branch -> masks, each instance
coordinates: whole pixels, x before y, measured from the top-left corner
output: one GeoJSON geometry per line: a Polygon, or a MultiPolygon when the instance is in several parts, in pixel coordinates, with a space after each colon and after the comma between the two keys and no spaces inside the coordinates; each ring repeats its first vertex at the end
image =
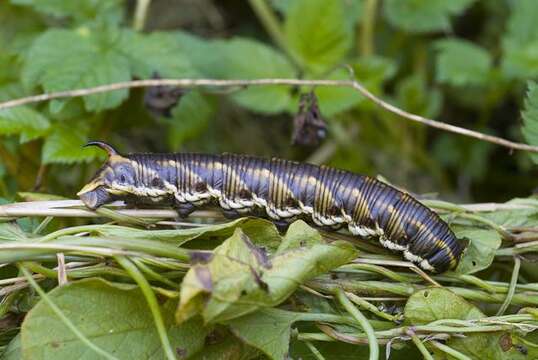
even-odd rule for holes
{"type": "Polygon", "coordinates": [[[123,89],[158,86],[193,87],[241,87],[275,85],[294,86],[316,86],[345,87],[352,88],[382,108],[394,114],[415,122],[446,131],[474,138],[515,150],[520,150],[538,153],[538,146],[515,142],[498,137],[441,122],[407,112],[377,97],[358,82],[353,80],[314,80],[280,79],[227,80],[209,79],[148,79],[116,83],[81,89],[63,91],[20,98],[0,103],[0,110],[22,105],[61,98],[77,97],[123,89]]]}
{"type": "MultiPolygon", "coordinates": [[[[45,217],[49,216],[56,217],[76,217],[91,218],[102,217],[102,215],[94,211],[89,210],[80,200],[53,200],[51,201],[41,201],[19,202],[2,205],[0,205],[0,219],[5,218],[14,218],[32,216],[45,217]]],[[[140,218],[169,219],[174,219],[178,217],[177,212],[172,209],[126,209],[123,202],[118,201],[107,206],[115,210],[118,214],[140,218]]],[[[530,209],[525,205],[484,203],[486,204],[477,204],[459,205],[459,208],[468,211],[488,211],[507,210],[530,209]]],[[[191,217],[215,219],[221,217],[220,212],[209,210],[196,210],[191,217]]],[[[361,259],[362,263],[367,260],[361,259]]]]}

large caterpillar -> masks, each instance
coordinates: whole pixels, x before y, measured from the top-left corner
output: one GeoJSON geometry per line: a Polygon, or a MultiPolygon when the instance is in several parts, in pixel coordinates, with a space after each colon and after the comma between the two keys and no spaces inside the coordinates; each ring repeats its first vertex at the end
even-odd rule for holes
{"type": "Polygon", "coordinates": [[[277,159],[269,159],[231,154],[215,155],[188,153],[166,154],[154,154],[136,153],[122,156],[108,144],[101,142],[91,142],[87,144],[97,146],[108,152],[109,158],[90,182],[77,194],[86,206],[93,209],[118,199],[137,204],[145,203],[172,205],[182,217],[187,216],[198,207],[210,203],[218,203],[227,217],[250,215],[268,217],[283,228],[297,218],[304,218],[319,226],[335,229],[346,226],[351,233],[363,237],[378,237],[384,247],[404,253],[404,257],[428,271],[441,272],[456,266],[464,248],[445,222],[440,219],[435,213],[408,194],[372,178],[328,167],[277,159]]]}

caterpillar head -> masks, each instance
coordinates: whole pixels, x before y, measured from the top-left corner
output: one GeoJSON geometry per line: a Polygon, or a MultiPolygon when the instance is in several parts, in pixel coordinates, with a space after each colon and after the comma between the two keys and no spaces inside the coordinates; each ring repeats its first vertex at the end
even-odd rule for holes
{"type": "Polygon", "coordinates": [[[98,141],[92,141],[84,146],[96,146],[106,151],[108,155],[108,159],[97,172],[89,183],[84,186],[77,194],[83,203],[89,208],[93,210],[103,205],[111,202],[128,193],[128,189],[134,186],[135,180],[135,171],[130,160],[118,153],[111,145],[98,141]]]}

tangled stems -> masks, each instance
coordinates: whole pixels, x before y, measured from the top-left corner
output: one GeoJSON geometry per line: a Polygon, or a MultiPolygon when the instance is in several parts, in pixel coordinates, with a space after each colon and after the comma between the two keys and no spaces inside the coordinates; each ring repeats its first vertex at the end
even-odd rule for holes
{"type": "Polygon", "coordinates": [[[336,297],[340,303],[355,319],[360,325],[364,331],[366,335],[368,340],[369,351],[369,360],[377,360],[379,357],[379,346],[373,329],[367,318],[357,309],[349,299],[341,288],[337,288],[334,293],[336,297]]]}

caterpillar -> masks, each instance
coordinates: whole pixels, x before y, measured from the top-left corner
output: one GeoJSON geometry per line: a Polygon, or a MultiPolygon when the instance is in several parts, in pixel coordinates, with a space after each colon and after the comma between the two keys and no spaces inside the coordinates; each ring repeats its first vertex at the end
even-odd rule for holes
{"type": "Polygon", "coordinates": [[[141,153],[121,155],[110,145],[99,141],[92,141],[85,146],[97,146],[108,152],[108,159],[92,179],[77,195],[88,208],[94,209],[116,200],[123,200],[129,204],[155,204],[173,206],[181,217],[186,217],[198,207],[211,203],[219,205],[225,216],[232,218],[247,215],[268,217],[283,229],[297,218],[303,218],[318,226],[335,230],[345,226],[354,235],[362,237],[378,237],[380,242],[385,248],[402,252],[405,258],[425,270],[439,273],[455,267],[463,251],[464,247],[447,225],[439,216],[410,195],[376,179],[333,168],[279,159],[266,159],[252,156],[228,154],[216,155],[192,153],[159,154],[141,153]]]}

